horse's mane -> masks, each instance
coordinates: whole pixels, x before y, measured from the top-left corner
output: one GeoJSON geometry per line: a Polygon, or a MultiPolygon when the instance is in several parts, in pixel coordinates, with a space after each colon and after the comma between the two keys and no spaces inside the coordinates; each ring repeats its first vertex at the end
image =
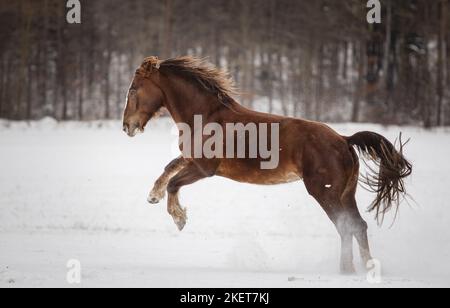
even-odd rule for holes
{"type": "MultiPolygon", "coordinates": [[[[161,71],[171,73],[195,84],[200,88],[216,96],[221,103],[228,104],[234,101],[232,96],[237,94],[233,81],[226,71],[216,67],[204,59],[202,59],[190,56],[184,56],[161,61],[159,61],[158,66],[161,71]]],[[[152,61],[156,57],[152,57],[145,59],[148,61],[152,61]]]]}

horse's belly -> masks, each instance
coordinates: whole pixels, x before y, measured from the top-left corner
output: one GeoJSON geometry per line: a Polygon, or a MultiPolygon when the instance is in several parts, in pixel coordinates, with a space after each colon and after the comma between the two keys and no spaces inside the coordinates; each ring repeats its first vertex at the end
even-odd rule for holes
{"type": "Polygon", "coordinates": [[[216,175],[224,177],[238,182],[245,183],[261,185],[273,185],[289,183],[298,181],[302,180],[302,177],[295,168],[287,166],[271,170],[266,170],[259,168],[253,168],[250,166],[241,166],[233,164],[225,164],[220,167],[216,175]]]}

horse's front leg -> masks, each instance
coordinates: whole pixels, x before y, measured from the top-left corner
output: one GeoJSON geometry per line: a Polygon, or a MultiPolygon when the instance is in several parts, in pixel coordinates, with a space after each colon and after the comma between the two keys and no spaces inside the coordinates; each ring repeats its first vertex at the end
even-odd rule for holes
{"type": "Polygon", "coordinates": [[[155,183],[153,188],[149,195],[148,200],[149,204],[156,204],[160,202],[165,197],[165,193],[169,182],[177,173],[185,167],[189,163],[181,156],[180,156],[167,165],[164,172],[155,183]]]}
{"type": "Polygon", "coordinates": [[[179,230],[182,231],[186,224],[187,218],[186,209],[181,207],[179,200],[179,191],[181,187],[185,186],[190,185],[202,179],[213,176],[213,172],[209,172],[207,168],[198,163],[192,160],[188,165],[170,180],[167,188],[168,194],[168,212],[172,217],[179,230]]]}

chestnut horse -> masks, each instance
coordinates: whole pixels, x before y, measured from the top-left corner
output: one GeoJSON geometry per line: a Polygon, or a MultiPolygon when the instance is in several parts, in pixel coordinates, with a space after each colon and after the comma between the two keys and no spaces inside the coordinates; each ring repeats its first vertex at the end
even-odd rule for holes
{"type": "Polygon", "coordinates": [[[359,178],[359,158],[354,146],[362,153],[364,158],[374,160],[378,165],[380,170],[369,169],[369,175],[361,180],[378,195],[369,210],[376,212],[376,218],[382,220],[386,212],[393,208],[397,210],[402,197],[406,194],[403,180],[412,173],[412,165],[402,156],[403,145],[401,141],[399,149],[381,135],[371,132],[360,132],[350,137],[341,136],[324,124],[305,120],[260,113],[244,108],[231,97],[235,94],[232,82],[226,73],[199,59],[192,57],[182,57],[161,61],[156,57],[148,57],[137,70],[129,90],[123,120],[123,129],[131,137],[144,130],[147,123],[164,106],[176,123],[184,123],[193,128],[195,116],[202,116],[204,124],[217,122],[225,131],[227,123],[258,124],[263,123],[279,125],[279,163],[277,168],[267,170],[259,167],[264,158],[188,158],[183,155],[171,162],[157,181],[147,200],[153,204],[160,202],[168,192],[168,210],[180,231],[184,228],[187,218],[185,209],[181,207],[178,194],[181,187],[192,184],[202,179],[214,176],[221,176],[238,182],[262,185],[273,185],[303,180],[309,194],[315,198],[336,227],[342,241],[341,254],[341,272],[346,273],[353,273],[353,236],[357,240],[362,258],[365,265],[372,259],[367,236],[367,224],[360,215],[355,197],[359,178]]]}

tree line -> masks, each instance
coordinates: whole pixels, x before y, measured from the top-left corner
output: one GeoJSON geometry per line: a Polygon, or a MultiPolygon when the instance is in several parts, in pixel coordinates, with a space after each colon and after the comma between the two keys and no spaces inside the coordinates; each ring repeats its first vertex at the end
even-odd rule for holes
{"type": "Polygon", "coordinates": [[[48,116],[63,120],[119,119],[121,115],[128,86],[136,68],[144,57],[154,55],[165,58],[189,54],[207,58],[213,63],[230,71],[242,93],[238,100],[246,106],[270,112],[322,121],[375,122],[389,124],[414,124],[428,127],[450,125],[450,0],[382,0],[382,24],[369,24],[366,19],[368,10],[366,0],[166,0],[81,0],[81,24],[69,24],[66,20],[66,0],[0,0],[0,118],[19,120],[37,119],[48,116]]]}

